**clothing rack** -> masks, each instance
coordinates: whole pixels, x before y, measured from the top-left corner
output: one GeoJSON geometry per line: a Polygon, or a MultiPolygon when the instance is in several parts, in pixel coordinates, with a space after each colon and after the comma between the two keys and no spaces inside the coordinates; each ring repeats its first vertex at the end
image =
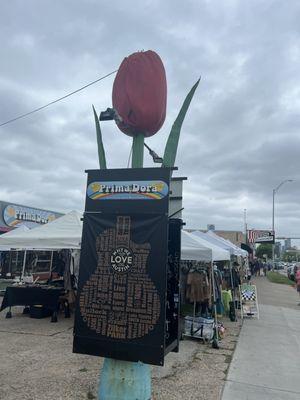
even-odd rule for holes
{"type": "Polygon", "coordinates": [[[212,263],[204,269],[203,266],[197,266],[193,265],[189,271],[190,272],[194,272],[205,273],[208,275],[210,292],[209,293],[209,297],[212,302],[214,318],[207,318],[196,316],[196,301],[193,302],[193,316],[185,316],[185,331],[184,336],[193,338],[205,341],[212,341],[213,348],[219,348],[218,322],[217,317],[216,297],[215,294],[216,285],[214,273],[214,264],[212,263]]]}

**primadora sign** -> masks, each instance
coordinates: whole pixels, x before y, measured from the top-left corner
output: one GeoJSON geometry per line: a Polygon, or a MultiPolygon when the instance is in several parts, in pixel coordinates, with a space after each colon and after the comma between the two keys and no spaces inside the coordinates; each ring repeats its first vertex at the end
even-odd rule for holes
{"type": "Polygon", "coordinates": [[[45,224],[52,221],[58,217],[53,212],[15,205],[7,205],[3,211],[3,219],[6,225],[12,227],[16,227],[20,225],[24,225],[30,228],[39,224],[45,224]]]}
{"type": "Polygon", "coordinates": [[[159,181],[119,181],[101,182],[99,181],[93,182],[88,185],[87,192],[88,197],[94,200],[159,200],[163,198],[168,195],[169,189],[168,184],[162,181],[158,180],[159,181]]]}

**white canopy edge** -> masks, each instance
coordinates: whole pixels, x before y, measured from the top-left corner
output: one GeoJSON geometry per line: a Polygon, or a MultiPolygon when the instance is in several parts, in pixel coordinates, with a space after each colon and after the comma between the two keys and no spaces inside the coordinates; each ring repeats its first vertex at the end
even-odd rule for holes
{"type": "Polygon", "coordinates": [[[48,250],[71,249],[81,249],[82,222],[81,219],[82,215],[76,211],[71,211],[71,212],[49,223],[33,229],[20,231],[20,228],[0,236],[0,250],[9,250],[13,249],[26,250],[48,250]]]}
{"type": "Polygon", "coordinates": [[[221,242],[229,246],[233,249],[233,254],[237,256],[247,257],[248,256],[248,252],[240,248],[228,240],[224,239],[224,238],[217,235],[212,231],[208,231],[207,234],[208,235],[209,235],[220,242],[221,242]]]}
{"type": "Polygon", "coordinates": [[[202,245],[196,238],[186,231],[182,230],[181,233],[181,259],[184,260],[200,261],[207,262],[212,262],[212,252],[209,248],[202,245]]]}
{"type": "Polygon", "coordinates": [[[216,245],[205,239],[194,234],[195,233],[190,233],[201,245],[212,250],[212,261],[223,261],[230,260],[230,252],[227,250],[218,245],[216,245]]]}

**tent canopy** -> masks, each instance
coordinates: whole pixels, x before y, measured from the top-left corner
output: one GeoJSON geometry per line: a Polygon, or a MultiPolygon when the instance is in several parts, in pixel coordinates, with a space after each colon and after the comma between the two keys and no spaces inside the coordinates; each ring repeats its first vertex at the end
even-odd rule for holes
{"type": "MultiPolygon", "coordinates": [[[[25,234],[23,233],[26,232],[30,230],[27,226],[23,225],[20,226],[0,236],[0,239],[4,239],[3,238],[7,239],[11,237],[21,237],[25,234]]],[[[9,251],[11,247],[7,246],[0,246],[0,251],[9,251]]]]}
{"type": "Polygon", "coordinates": [[[0,250],[18,249],[27,250],[47,250],[70,249],[80,249],[81,245],[82,225],[81,214],[76,211],[71,211],[71,212],[46,224],[28,231],[17,229],[1,236],[0,237],[0,250]]]}
{"type": "Polygon", "coordinates": [[[183,230],[181,232],[181,260],[190,260],[208,262],[212,262],[212,253],[211,249],[200,244],[198,240],[189,233],[183,230]]]}
{"type": "Polygon", "coordinates": [[[212,254],[212,261],[221,261],[230,260],[230,252],[218,245],[216,245],[203,238],[198,236],[193,233],[188,234],[191,235],[199,244],[200,245],[211,250],[212,254]]]}
{"type": "MultiPolygon", "coordinates": [[[[70,249],[80,249],[81,245],[82,227],[81,214],[75,211],[71,212],[45,225],[29,230],[18,228],[0,237],[0,250],[20,249],[25,250],[47,250],[70,249]]],[[[182,231],[181,240],[181,258],[184,260],[192,260],[208,262],[215,261],[226,260],[230,260],[230,252],[218,245],[214,244],[207,240],[186,231],[182,231]]]]}
{"type": "Polygon", "coordinates": [[[203,232],[199,231],[195,231],[192,233],[196,236],[208,241],[209,242],[222,248],[230,252],[231,255],[236,255],[236,250],[227,243],[223,242],[222,240],[218,240],[218,238],[215,238],[215,237],[203,232]]]}
{"type": "Polygon", "coordinates": [[[207,234],[208,235],[216,240],[220,241],[219,242],[219,243],[223,243],[226,245],[231,247],[233,252],[231,253],[234,255],[238,256],[247,257],[248,256],[248,252],[240,248],[228,240],[225,239],[217,235],[213,232],[212,231],[208,231],[207,234]]]}

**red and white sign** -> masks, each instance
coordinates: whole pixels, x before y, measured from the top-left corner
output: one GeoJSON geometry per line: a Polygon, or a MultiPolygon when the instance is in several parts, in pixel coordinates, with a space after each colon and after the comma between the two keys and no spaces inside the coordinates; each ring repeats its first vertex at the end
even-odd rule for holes
{"type": "Polygon", "coordinates": [[[274,243],[274,234],[272,231],[268,230],[249,230],[248,229],[247,234],[248,243],[254,244],[255,243],[274,243]]]}

